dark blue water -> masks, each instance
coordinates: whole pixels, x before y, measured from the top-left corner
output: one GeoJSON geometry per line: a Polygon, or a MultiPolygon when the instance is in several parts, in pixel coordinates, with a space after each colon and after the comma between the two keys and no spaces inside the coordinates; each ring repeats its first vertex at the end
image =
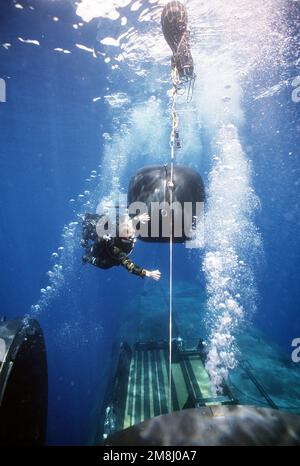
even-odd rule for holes
{"type": "MultiPolygon", "coordinates": [[[[62,237],[63,226],[78,220],[77,214],[85,210],[77,196],[90,186],[95,193],[104,182],[101,176],[90,182],[84,182],[103,160],[105,140],[102,133],[115,133],[130,113],[130,103],[125,110],[111,110],[103,99],[93,103],[93,98],[121,91],[131,95],[132,105],[141,100],[140,77],[136,87],[131,86],[127,75],[115,74],[111,77],[108,65],[75,47],[76,42],[94,48],[99,21],[93,20],[77,30],[71,26],[80,20],[70,2],[62,1],[21,1],[23,9],[16,8],[13,1],[8,0],[0,6],[0,44],[11,43],[9,49],[0,46],[0,77],[6,81],[7,89],[6,103],[0,103],[1,125],[0,156],[1,178],[0,190],[1,288],[1,313],[9,318],[21,317],[30,312],[31,306],[39,302],[41,289],[49,282],[46,274],[56,262],[50,257],[59,246],[69,244],[71,253],[63,260],[64,280],[37,315],[45,335],[49,369],[49,405],[48,444],[85,444],[93,441],[104,391],[114,367],[119,341],[115,336],[131,302],[142,293],[146,282],[117,268],[104,272],[81,264],[78,227],[67,244],[62,237]],[[40,46],[21,42],[17,37],[39,40],[40,46]],[[71,50],[71,54],[54,52],[55,47],[71,50]],[[60,21],[52,21],[55,15],[60,21]]],[[[291,350],[291,340],[300,336],[299,201],[300,103],[292,102],[290,85],[271,97],[251,101],[255,87],[245,89],[244,103],[245,123],[240,134],[247,156],[252,162],[253,174],[252,185],[261,203],[261,208],[254,219],[263,240],[263,257],[253,264],[258,293],[258,307],[251,321],[288,354],[291,350]]],[[[205,290],[205,277],[201,270],[201,253],[190,256],[185,247],[177,245],[174,254],[174,283],[192,283],[205,290]]],[[[151,246],[140,243],[136,246],[135,261],[149,269],[159,268],[163,274],[162,286],[167,297],[168,263],[168,245],[151,246]]],[[[121,177],[122,188],[126,191],[129,178],[143,164],[149,141],[137,140],[121,177]]],[[[207,155],[196,162],[194,156],[200,150],[197,144],[190,148],[191,153],[190,164],[200,170],[207,185],[212,162],[208,158],[210,147],[207,134],[198,134],[202,153],[207,155]]],[[[300,73],[298,65],[294,63],[280,75],[271,82],[294,78],[300,73]]],[[[161,153],[168,154],[168,126],[162,121],[161,153]]],[[[266,88],[271,84],[268,76],[258,76],[257,81],[266,88]]],[[[152,90],[146,90],[146,98],[157,91],[158,95],[162,92],[156,84],[152,90]]],[[[149,125],[148,139],[159,138],[149,125]]],[[[145,67],[159,75],[159,69],[146,63],[145,67]]],[[[162,324],[168,337],[167,317],[162,324]]],[[[92,199],[91,211],[96,208],[98,202],[92,199]]],[[[162,163],[168,161],[168,155],[163,155],[162,163]]]]}

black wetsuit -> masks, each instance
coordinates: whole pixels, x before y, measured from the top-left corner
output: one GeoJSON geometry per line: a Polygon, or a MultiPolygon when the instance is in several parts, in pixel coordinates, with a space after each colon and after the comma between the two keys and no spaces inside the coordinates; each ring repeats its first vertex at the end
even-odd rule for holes
{"type": "Polygon", "coordinates": [[[97,267],[105,269],[120,265],[126,268],[129,272],[142,277],[145,277],[146,271],[137,265],[128,257],[134,246],[134,240],[122,238],[112,238],[108,240],[102,239],[94,244],[91,249],[91,254],[86,262],[88,262],[97,267]]]}
{"type": "Polygon", "coordinates": [[[145,270],[135,264],[128,256],[133,250],[135,240],[132,238],[128,239],[119,237],[103,239],[105,238],[99,238],[96,231],[96,225],[101,216],[96,214],[86,214],[83,223],[83,235],[82,246],[86,248],[86,253],[83,257],[83,262],[91,264],[99,268],[106,269],[120,265],[126,268],[129,272],[137,275],[143,278],[146,274],[145,270]],[[92,245],[88,242],[92,241],[92,245]]]}

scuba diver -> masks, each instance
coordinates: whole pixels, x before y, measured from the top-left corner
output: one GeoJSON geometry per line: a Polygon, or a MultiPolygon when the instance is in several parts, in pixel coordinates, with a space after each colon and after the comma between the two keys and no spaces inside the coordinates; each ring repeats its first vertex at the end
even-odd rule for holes
{"type": "Polygon", "coordinates": [[[171,1],[164,7],[161,18],[161,23],[164,36],[173,53],[172,62],[172,68],[177,70],[178,74],[179,80],[186,83],[193,82],[195,79],[193,59],[191,53],[189,41],[188,18],[186,8],[178,1],[171,1]]]}
{"type": "Polygon", "coordinates": [[[161,274],[159,270],[149,271],[138,266],[128,257],[133,250],[136,239],[136,229],[134,226],[134,220],[137,224],[140,222],[144,224],[150,220],[149,214],[142,214],[132,219],[125,217],[117,224],[117,234],[115,238],[109,235],[99,236],[97,232],[97,224],[104,215],[92,214],[87,213],[84,217],[83,224],[83,232],[81,244],[86,250],[82,258],[83,263],[89,263],[99,268],[106,269],[120,265],[126,268],[128,272],[139,276],[143,278],[147,277],[157,281],[161,279],[161,274]]]}

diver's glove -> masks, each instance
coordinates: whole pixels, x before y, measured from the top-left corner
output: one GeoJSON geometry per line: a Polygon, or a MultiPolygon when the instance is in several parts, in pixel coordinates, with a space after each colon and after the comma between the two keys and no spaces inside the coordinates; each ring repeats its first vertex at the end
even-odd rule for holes
{"type": "Polygon", "coordinates": [[[158,270],[151,271],[145,270],[143,271],[145,276],[152,279],[156,281],[159,281],[161,277],[161,272],[158,270]]]}

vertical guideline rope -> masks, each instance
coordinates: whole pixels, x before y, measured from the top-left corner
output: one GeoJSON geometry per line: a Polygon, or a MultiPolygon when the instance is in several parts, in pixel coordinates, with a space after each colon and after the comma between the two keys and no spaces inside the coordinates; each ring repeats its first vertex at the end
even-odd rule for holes
{"type": "Polygon", "coordinates": [[[170,179],[168,183],[170,198],[170,245],[169,258],[170,256],[169,265],[169,339],[169,383],[168,398],[169,412],[172,412],[172,330],[173,308],[173,212],[172,207],[173,203],[174,171],[175,149],[175,141],[178,136],[178,118],[176,110],[177,79],[177,73],[175,68],[172,72],[172,80],[173,84],[172,95],[172,126],[170,138],[171,157],[170,166],[170,179]]]}

